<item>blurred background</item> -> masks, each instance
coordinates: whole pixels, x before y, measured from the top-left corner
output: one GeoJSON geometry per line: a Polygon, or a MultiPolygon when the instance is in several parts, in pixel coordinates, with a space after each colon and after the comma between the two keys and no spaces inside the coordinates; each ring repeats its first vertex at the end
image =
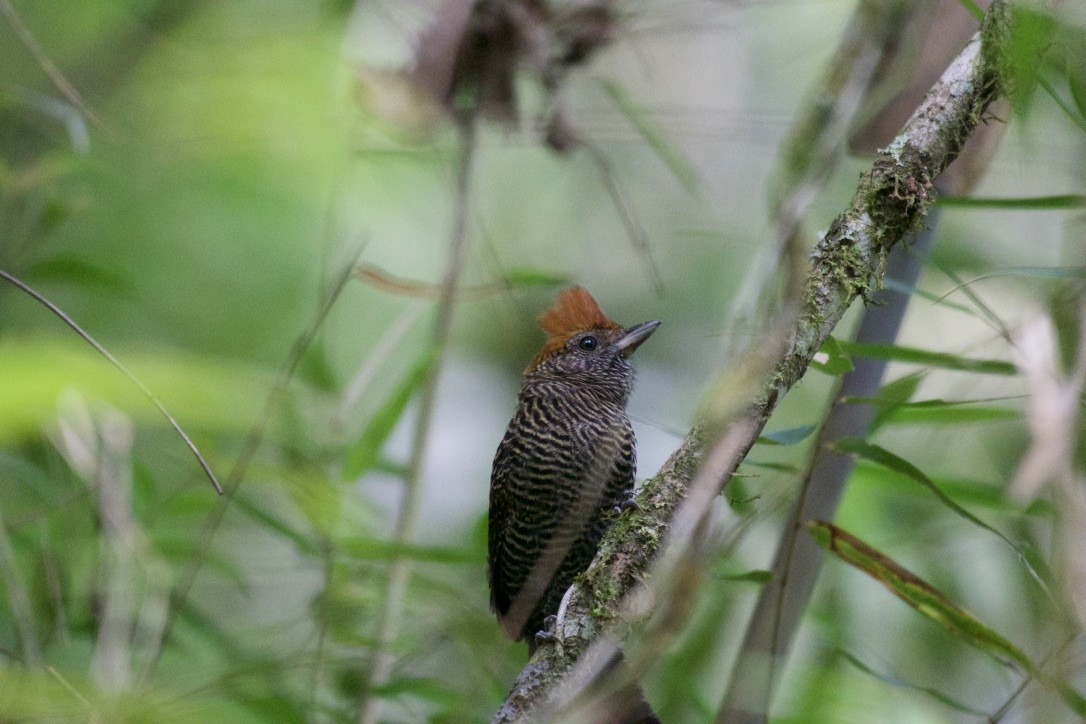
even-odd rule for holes
{"type": "MultiPolygon", "coordinates": [[[[115,0],[0,1],[0,267],[44,294],[129,367],[188,431],[221,478],[238,483],[236,497],[220,500],[182,443],[138,390],[57,319],[12,285],[0,287],[0,719],[337,721],[354,717],[368,677],[392,559],[410,563],[403,616],[390,642],[393,673],[375,689],[383,721],[489,720],[528,657],[524,646],[504,640],[487,606],[485,519],[491,458],[515,405],[522,372],[543,340],[534,320],[564,284],[581,283],[620,324],[660,319],[664,326],[636,355],[637,383],[631,402],[642,479],[657,470],[693,423],[709,383],[737,350],[758,339],[761,320],[733,312],[755,303],[757,254],[776,239],[769,199],[782,143],[856,8],[847,0],[619,2],[611,42],[563,77],[558,99],[581,146],[560,153],[545,145],[539,120],[556,101],[528,71],[518,75],[519,118],[478,126],[468,200],[457,199],[458,134],[437,101],[410,97],[401,83],[435,3],[115,0]],[[443,271],[457,203],[466,203],[469,246],[462,282],[484,290],[459,302],[444,358],[422,470],[417,534],[407,547],[390,544],[403,497],[443,271]],[[286,385],[281,372],[306,335],[312,335],[286,385]],[[354,263],[369,271],[336,286],[354,263]]],[[[1075,8],[1044,26],[1054,59],[1036,72],[1051,93],[1028,88],[1000,118],[1006,134],[974,196],[1006,203],[942,206],[933,250],[911,301],[899,344],[971,359],[1012,360],[1009,331],[1081,288],[1086,236],[1086,73],[1066,47],[1082,47],[1086,16],[1075,8]]],[[[993,712],[1010,698],[1023,678],[930,623],[859,571],[827,561],[772,711],[774,718],[810,721],[958,721],[993,712]]],[[[895,362],[885,380],[919,377],[911,400],[963,402],[891,414],[870,438],[920,468],[956,500],[1052,567],[1054,505],[1011,498],[1006,489],[1029,442],[1023,377],[895,362]]],[[[902,475],[861,462],[851,480],[836,522],[908,566],[1039,660],[1064,643],[1052,609],[1013,550],[902,475]]],[[[785,434],[786,445],[757,445],[741,487],[718,502],[742,530],[714,564],[690,625],[653,672],[647,691],[666,721],[702,721],[717,709],[761,578],[742,574],[767,568],[812,438],[785,434]]],[[[779,407],[767,432],[814,426],[824,415],[837,378],[813,369],[779,407]]],[[[804,224],[809,246],[847,204],[868,161],[850,156],[820,186],[804,224]]],[[[1023,696],[1011,718],[1062,720],[1071,714],[1043,691],[1023,696]]],[[[834,334],[848,338],[852,316],[834,334]]]]}

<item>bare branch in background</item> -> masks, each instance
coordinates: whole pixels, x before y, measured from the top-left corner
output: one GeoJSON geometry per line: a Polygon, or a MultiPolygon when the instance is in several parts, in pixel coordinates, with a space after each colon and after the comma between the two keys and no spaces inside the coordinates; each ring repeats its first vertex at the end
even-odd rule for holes
{"type": "MultiPolygon", "coordinates": [[[[459,296],[458,290],[469,246],[468,224],[472,170],[476,152],[477,107],[473,105],[462,112],[459,156],[457,170],[455,213],[430,350],[434,358],[422,387],[402,499],[393,537],[394,545],[407,547],[414,541],[422,495],[423,466],[428,446],[442,363],[450,335],[459,296]]],[[[358,720],[364,724],[376,722],[380,712],[381,696],[373,691],[389,682],[396,659],[395,653],[391,650],[400,625],[412,559],[401,554],[390,561],[384,600],[377,617],[377,631],[367,680],[362,689],[362,699],[358,720]]]]}
{"type": "Polygon", "coordinates": [[[107,691],[123,691],[130,685],[132,677],[131,637],[137,606],[137,530],[132,511],[132,476],[130,466],[133,430],[130,421],[117,411],[108,409],[100,418],[98,441],[98,468],[96,477],[91,479],[97,487],[100,528],[99,591],[102,603],[96,645],[91,664],[92,675],[98,686],[107,691]]]}
{"type": "Polygon", "coordinates": [[[779,400],[802,376],[811,360],[854,299],[873,293],[882,280],[887,251],[918,228],[934,195],[933,182],[955,158],[992,101],[1002,91],[998,55],[1008,32],[1006,3],[995,2],[985,21],[981,35],[974,38],[944,73],[893,143],[879,154],[870,170],[863,175],[849,208],[837,218],[819,242],[811,258],[801,312],[783,353],[775,356],[773,370],[723,440],[738,436],[724,448],[715,443],[704,425],[697,424],[660,472],[642,487],[637,498],[641,510],[628,510],[605,536],[595,561],[575,586],[557,631],[559,645],[541,647],[527,664],[496,719],[506,721],[525,716],[548,695],[606,626],[624,618],[626,597],[641,584],[706,454],[706,446],[715,451],[706,461],[719,490],[737,468],[779,400]]]}
{"type": "Polygon", "coordinates": [[[132,424],[126,416],[111,407],[93,415],[85,400],[72,393],[62,398],[55,430],[50,435],[63,458],[83,481],[88,491],[98,499],[99,545],[96,595],[100,604],[97,633],[90,672],[101,690],[116,692],[130,690],[134,680],[133,672],[142,657],[151,661],[156,655],[169,598],[169,568],[157,554],[134,515],[132,495],[132,424]]]}

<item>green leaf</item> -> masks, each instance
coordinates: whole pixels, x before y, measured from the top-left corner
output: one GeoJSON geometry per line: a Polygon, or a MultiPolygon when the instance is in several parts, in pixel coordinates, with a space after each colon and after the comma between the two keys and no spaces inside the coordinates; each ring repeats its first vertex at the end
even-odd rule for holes
{"type": "Polygon", "coordinates": [[[972,16],[978,20],[983,20],[985,13],[984,9],[979,6],[975,0],[959,0],[959,2],[972,16]]]}
{"type": "Polygon", "coordinates": [[[1042,87],[1047,94],[1073,123],[1086,132],[1086,118],[1079,114],[1076,109],[1067,104],[1061,96],[1043,76],[1038,75],[1036,78],[1037,83],[1042,87]]]}
{"type": "Polygon", "coordinates": [[[753,496],[749,493],[742,477],[734,476],[726,488],[721,494],[725,497],[732,510],[741,515],[748,513],[752,506],[752,501],[758,497],[753,496]]]}
{"type": "Polygon", "coordinates": [[[603,81],[603,88],[619,110],[672,173],[678,182],[691,194],[698,193],[701,183],[700,177],[695,167],[682,151],[670,142],[663,131],[649,116],[645,109],[638,106],[625,89],[619,83],[611,81],[603,81]]]}
{"type": "MultiPolygon", "coordinates": [[[[938,270],[958,286],[955,291],[960,289],[967,298],[981,313],[978,318],[986,319],[994,329],[1000,332],[1001,336],[1008,337],[1009,333],[1001,318],[970,289],[953,270],[942,264],[936,258],[929,258],[928,263],[938,270]]],[[[949,295],[943,295],[942,299],[949,295]]]]}
{"type": "Polygon", "coordinates": [[[1086,206],[1086,195],[1071,194],[1030,197],[970,197],[940,196],[936,201],[937,205],[947,207],[1020,210],[1074,209],[1086,206]]]}
{"type": "MultiPolygon", "coordinates": [[[[743,466],[761,468],[789,474],[798,474],[802,471],[795,465],[785,463],[773,462],[761,462],[747,458],[742,463],[743,466]]],[[[734,485],[734,481],[729,486],[734,485]]]]}
{"type": "Polygon", "coordinates": [[[918,364],[950,370],[972,372],[982,374],[1005,375],[1014,375],[1018,372],[1012,363],[999,360],[965,358],[957,355],[887,344],[849,341],[841,340],[840,347],[848,354],[872,358],[918,364]]]}
{"type": "Polygon", "coordinates": [[[929,619],[938,623],[954,634],[1007,666],[1016,667],[1031,674],[1041,683],[1059,693],[1064,702],[1080,716],[1086,716],[1086,698],[1070,687],[1048,675],[1017,647],[1008,640],[965,611],[939,590],[861,540],[828,522],[814,520],[807,523],[808,530],[819,545],[851,565],[863,571],[929,619]]]}
{"type": "Polygon", "coordinates": [[[329,357],[326,343],[320,339],[315,339],[302,356],[299,362],[297,377],[311,384],[315,389],[328,393],[333,393],[337,389],[338,379],[329,357]]]}
{"type": "Polygon", "coordinates": [[[941,306],[972,315],[975,315],[975,311],[968,306],[949,301],[944,297],[924,290],[917,287],[904,284],[897,280],[886,278],[883,283],[886,288],[906,295],[915,296],[925,299],[941,306]]]}
{"type": "Polygon", "coordinates": [[[872,430],[878,429],[898,408],[907,403],[916,390],[923,378],[923,374],[916,373],[905,376],[882,386],[875,398],[846,398],[847,403],[864,403],[873,404],[876,408],[876,413],[872,422],[872,430]]]}
{"type": "Polygon", "coordinates": [[[748,572],[733,574],[722,574],[718,577],[723,580],[738,582],[746,582],[755,583],[759,585],[767,584],[772,578],[772,571],[768,570],[753,570],[748,572]]]}
{"type": "Polygon", "coordinates": [[[1002,540],[1014,551],[1029,573],[1047,595],[1052,598],[1047,582],[1039,574],[1025,554],[1008,537],[961,506],[943,492],[930,478],[917,468],[902,458],[879,446],[857,439],[842,439],[835,442],[833,448],[839,452],[855,454],[862,458],[878,464],[913,480],[928,489],[945,505],[958,515],[971,523],[992,533],[1002,540]]]}
{"type": "Polygon", "coordinates": [[[375,694],[388,698],[410,695],[441,704],[449,704],[459,701],[458,693],[438,679],[417,677],[398,677],[379,687],[372,689],[375,694]]]}
{"type": "Polygon", "coordinates": [[[355,444],[346,454],[343,473],[346,478],[354,478],[371,469],[378,462],[382,448],[403,414],[414,393],[421,387],[429,374],[436,358],[433,353],[427,353],[411,368],[381,407],[375,413],[355,444]]]}
{"type": "Polygon", "coordinates": [[[942,296],[944,298],[960,290],[966,289],[969,285],[983,280],[1013,276],[1030,278],[1059,280],[1066,279],[1086,279],[1086,267],[1015,267],[981,275],[968,282],[962,283],[942,296]]]}
{"type": "Polygon", "coordinates": [[[235,497],[234,504],[243,512],[256,522],[265,528],[292,542],[300,553],[307,555],[316,555],[320,552],[318,547],[314,541],[292,527],[287,523],[255,504],[248,496],[239,495],[235,497]]]}
{"type": "Polygon", "coordinates": [[[842,649],[838,649],[837,653],[843,657],[857,669],[895,688],[902,688],[922,693],[959,712],[980,716],[987,718],[989,713],[975,709],[954,699],[934,688],[921,686],[877,672],[853,655],[842,649]]]}
{"type": "MultiPolygon", "coordinates": [[[[964,478],[932,477],[933,482],[945,493],[960,503],[976,507],[982,507],[1019,516],[1045,515],[1044,504],[1031,511],[1035,503],[1023,510],[1021,506],[1008,497],[1004,488],[976,480],[964,478]]],[[[894,472],[881,465],[861,459],[855,467],[850,484],[888,486],[904,492],[916,491],[916,483],[911,477],[894,472]]]]}
{"type": "Polygon", "coordinates": [[[121,293],[130,292],[130,286],[123,276],[113,271],[69,257],[52,257],[40,261],[29,268],[25,275],[39,281],[73,283],[95,286],[121,293]]]}
{"type": "Polygon", "coordinates": [[[810,366],[819,371],[831,375],[839,375],[847,373],[853,369],[852,361],[843,350],[841,345],[835,337],[829,336],[821,346],[819,352],[827,355],[827,360],[823,362],[816,360],[810,361],[810,366]]]}
{"type": "Polygon", "coordinates": [[[927,424],[948,425],[1013,420],[1021,418],[1021,412],[1013,408],[984,406],[969,406],[952,403],[946,403],[940,400],[932,400],[901,405],[887,415],[885,422],[893,424],[927,424]]]}
{"type": "Polygon", "coordinates": [[[1045,53],[1051,45],[1056,25],[1056,19],[1052,14],[1013,2],[1010,6],[1011,24],[1014,30],[1003,49],[1003,71],[1008,80],[1008,87],[1015,89],[1009,96],[1012,105],[1018,114],[1024,114],[1030,110],[1036,84],[1045,82],[1040,73],[1045,53]]]}
{"type": "Polygon", "coordinates": [[[548,287],[559,286],[569,282],[569,277],[566,275],[528,267],[515,267],[508,270],[504,278],[509,287],[518,288],[540,286],[548,287]]]}
{"type": "Polygon", "coordinates": [[[354,536],[341,539],[338,543],[339,551],[357,560],[391,560],[397,558],[408,558],[420,562],[444,564],[472,564],[478,562],[478,558],[470,549],[412,544],[399,544],[389,541],[359,536],[354,536]]]}
{"type": "Polygon", "coordinates": [[[756,441],[762,444],[784,446],[797,444],[810,436],[818,427],[814,425],[806,425],[774,431],[758,437],[756,441]]]}
{"type": "Polygon", "coordinates": [[[1068,54],[1066,71],[1070,93],[1076,109],[1082,118],[1086,118],[1086,62],[1080,54],[1068,54]]]}

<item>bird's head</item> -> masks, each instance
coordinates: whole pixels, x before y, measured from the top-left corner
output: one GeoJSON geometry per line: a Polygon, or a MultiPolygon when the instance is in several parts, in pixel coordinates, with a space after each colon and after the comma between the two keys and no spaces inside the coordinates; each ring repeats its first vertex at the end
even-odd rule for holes
{"type": "Polygon", "coordinates": [[[539,317],[539,323],[547,337],[547,343],[526,370],[526,375],[560,379],[613,393],[623,400],[628,394],[632,378],[632,368],[628,361],[629,356],[660,326],[660,321],[651,321],[625,328],[616,323],[605,314],[590,294],[580,286],[574,286],[559,293],[556,303],[539,317]]]}

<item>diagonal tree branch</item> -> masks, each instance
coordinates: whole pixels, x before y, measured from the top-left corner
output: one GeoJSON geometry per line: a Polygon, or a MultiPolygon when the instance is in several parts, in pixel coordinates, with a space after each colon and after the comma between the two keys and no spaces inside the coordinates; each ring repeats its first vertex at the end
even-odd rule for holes
{"type": "Polygon", "coordinates": [[[671,528],[674,516],[702,465],[716,478],[716,490],[722,488],[750,449],[779,400],[802,376],[814,355],[856,297],[864,298],[880,286],[887,254],[893,246],[923,225],[925,211],[933,200],[933,182],[955,158],[991,103],[1003,91],[1001,51],[1010,29],[1006,2],[1001,0],[992,4],[980,32],[951,64],[893,142],[879,153],[871,168],[862,177],[852,201],[818,242],[812,255],[801,308],[785,349],[773,359],[772,371],[752,396],[748,408],[721,430],[719,446],[712,426],[702,420],[693,428],[659,473],[644,484],[637,497],[640,508],[629,509],[607,533],[591,566],[573,588],[557,630],[560,645],[540,647],[524,669],[494,721],[510,721],[524,717],[552,691],[606,625],[624,618],[624,600],[649,573],[649,566],[671,528]]]}

